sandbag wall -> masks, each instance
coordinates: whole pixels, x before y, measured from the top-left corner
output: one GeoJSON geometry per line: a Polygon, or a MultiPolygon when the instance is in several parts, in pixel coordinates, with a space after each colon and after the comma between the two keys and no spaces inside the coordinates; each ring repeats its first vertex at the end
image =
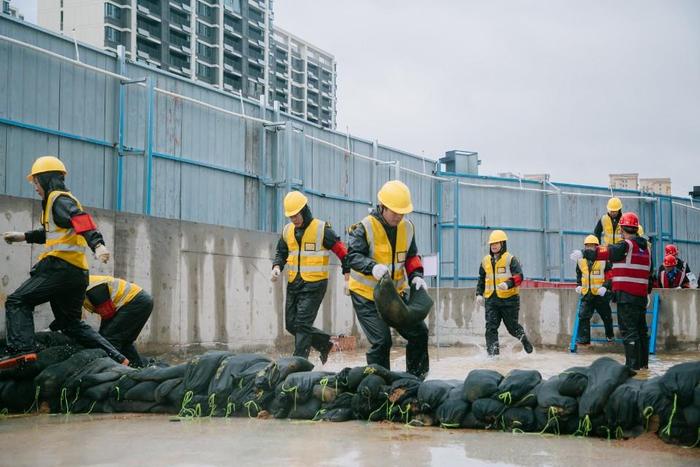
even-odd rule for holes
{"type": "Polygon", "coordinates": [[[490,370],[471,370],[464,380],[421,380],[407,373],[391,371],[377,365],[346,368],[338,372],[313,371],[313,366],[308,360],[297,357],[284,357],[273,360],[260,354],[238,354],[222,351],[209,352],[182,364],[134,369],[115,363],[100,349],[83,349],[57,333],[39,333],[41,348],[37,362],[16,369],[0,372],[0,408],[5,413],[29,413],[40,410],[55,413],[98,413],[129,412],[170,414],[182,417],[235,417],[282,418],[337,422],[350,420],[387,421],[420,426],[438,426],[448,429],[468,428],[561,435],[592,436],[618,439],[632,437],[652,429],[666,442],[694,446],[700,445],[700,362],[682,363],[671,368],[662,376],[646,380],[633,379],[634,373],[608,356],[600,358],[587,367],[574,367],[545,380],[537,370],[513,370],[506,375],[490,370]]]}

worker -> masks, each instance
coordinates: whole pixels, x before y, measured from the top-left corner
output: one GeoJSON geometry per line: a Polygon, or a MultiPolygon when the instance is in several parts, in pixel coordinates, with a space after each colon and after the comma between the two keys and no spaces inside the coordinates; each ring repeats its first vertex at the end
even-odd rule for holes
{"type": "Polygon", "coordinates": [[[285,308],[285,329],[295,337],[294,355],[308,358],[311,347],[319,351],[322,364],[326,363],[333,344],[328,333],[313,326],[326,291],[329,277],[329,256],[331,251],[340,259],[343,273],[347,276],[349,269],[346,263],[347,249],[329,223],[314,218],[308,205],[308,198],[299,191],[293,191],[284,196],[284,215],[290,218],[290,223],[286,224],[278,243],[271,273],[271,281],[277,282],[286,263],[288,281],[285,308]]]}
{"type": "MultiPolygon", "coordinates": [[[[619,221],[622,213],[623,205],[622,201],[616,197],[611,197],[607,203],[607,211],[600,219],[594,229],[594,234],[598,239],[601,246],[611,245],[623,240],[620,229],[619,221]]],[[[638,231],[638,236],[644,236],[644,230],[640,224],[638,231]]]]}
{"type": "Polygon", "coordinates": [[[83,306],[87,311],[100,315],[101,319],[99,333],[120,351],[129,361],[132,367],[144,367],[145,363],[139,354],[134,343],[150,316],[153,308],[153,301],[151,296],[139,286],[121,279],[109,276],[89,275],[89,282],[83,306]]]}
{"type": "Polygon", "coordinates": [[[569,257],[576,262],[583,258],[592,261],[604,260],[612,262],[612,283],[617,305],[618,322],[624,342],[626,365],[632,369],[648,368],[648,357],[649,343],[646,319],[646,309],[649,303],[649,294],[653,285],[652,260],[648,241],[637,234],[639,226],[639,219],[635,213],[626,212],[619,219],[623,241],[589,250],[574,250],[569,257]]]}
{"type": "Polygon", "coordinates": [[[22,242],[44,244],[44,251],[30,271],[30,278],[6,298],[7,351],[0,359],[0,367],[11,367],[36,359],[36,345],[33,314],[34,308],[43,303],[49,302],[55,319],[50,326],[52,330],[59,331],[72,338],[80,345],[90,348],[95,347],[104,349],[111,358],[120,363],[128,364],[129,360],[109,342],[81,319],[81,308],[88,283],[88,264],[86,251],[89,247],[104,264],[110,260],[110,253],[91,216],[83,210],[79,201],[65,186],[66,167],[58,158],[53,156],[38,157],[26,179],[33,184],[36,192],[42,199],[41,229],[25,232],[5,232],[3,238],[8,243],[22,242]]]}
{"type": "MultiPolygon", "coordinates": [[[[593,313],[597,312],[603,321],[606,339],[611,342],[614,337],[612,314],[610,303],[612,292],[609,276],[611,268],[610,263],[602,260],[596,261],[581,258],[578,262],[576,267],[577,281],[576,292],[581,295],[581,305],[579,315],[579,322],[577,343],[583,345],[590,345],[590,321],[593,313]]],[[[594,235],[588,235],[584,241],[584,250],[594,250],[599,244],[598,238],[594,235]]]]}
{"type": "MultiPolygon", "coordinates": [[[[365,357],[368,364],[377,364],[390,370],[390,354],[392,339],[389,325],[384,321],[375,304],[373,292],[380,279],[386,275],[391,277],[399,294],[406,300],[410,284],[417,290],[428,288],[423,276],[423,267],[416,245],[414,224],[404,216],[414,211],[409,188],[400,180],[392,180],[385,183],[377,193],[378,205],[370,214],[354,225],[350,233],[348,261],[351,268],[349,285],[350,295],[355,313],[370,345],[365,357]]],[[[406,353],[406,367],[408,372],[422,379],[426,376],[429,370],[428,329],[424,321],[395,330],[407,340],[406,353]]]]}
{"type": "MultiPolygon", "coordinates": [[[[696,287],[696,280],[695,276],[692,272],[687,262],[679,258],[679,250],[677,246],[673,244],[669,244],[665,246],[665,251],[664,256],[673,255],[676,259],[677,262],[676,267],[678,269],[683,273],[688,280],[689,284],[689,287],[694,288],[696,287]]],[[[659,269],[659,276],[662,269],[663,269],[663,265],[659,269]]]]}
{"type": "Polygon", "coordinates": [[[532,353],[533,347],[518,319],[520,306],[519,287],[524,276],[518,259],[507,250],[507,234],[502,230],[494,230],[488,237],[489,250],[482,260],[479,270],[479,278],[477,283],[476,298],[478,305],[485,304],[485,316],[486,326],[485,335],[487,352],[489,356],[497,356],[500,350],[498,332],[502,320],[509,333],[521,342],[526,353],[532,353]]]}
{"type": "Polygon", "coordinates": [[[664,259],[663,264],[659,269],[656,286],[660,288],[690,288],[690,282],[684,270],[680,267],[679,267],[677,258],[671,254],[667,254],[664,259]]]}

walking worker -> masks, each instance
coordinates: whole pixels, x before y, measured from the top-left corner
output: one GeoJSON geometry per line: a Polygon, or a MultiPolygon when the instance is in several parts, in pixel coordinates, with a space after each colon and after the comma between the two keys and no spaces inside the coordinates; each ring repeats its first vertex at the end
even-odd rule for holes
{"type": "Polygon", "coordinates": [[[129,361],[131,367],[142,367],[145,363],[141,358],[134,343],[150,316],[153,308],[153,301],[151,296],[139,286],[121,279],[109,276],[89,275],[89,282],[83,306],[87,311],[100,315],[101,319],[99,333],[120,351],[129,361]]]}
{"type": "Polygon", "coordinates": [[[284,203],[285,216],[289,217],[290,223],[286,224],[278,243],[270,278],[274,283],[279,279],[282,270],[287,267],[288,278],[285,308],[285,329],[295,337],[294,356],[309,357],[311,346],[319,351],[322,364],[326,363],[333,344],[328,333],[313,326],[326,291],[329,277],[329,263],[331,250],[341,261],[343,274],[350,273],[346,261],[347,249],[329,223],[314,218],[308,205],[308,198],[299,191],[292,191],[285,196],[284,203]]]}
{"type": "Polygon", "coordinates": [[[522,268],[518,260],[507,249],[507,242],[508,238],[505,232],[501,230],[494,230],[489,237],[489,252],[483,259],[480,266],[476,294],[477,303],[482,304],[485,300],[486,324],[485,337],[488,356],[496,356],[500,353],[498,332],[502,320],[509,333],[521,342],[525,351],[529,354],[533,351],[533,347],[518,319],[520,305],[519,288],[523,278],[522,268]]]}
{"type": "Polygon", "coordinates": [[[593,261],[603,260],[612,262],[612,284],[617,304],[618,322],[624,342],[626,365],[635,370],[648,367],[649,340],[646,319],[646,311],[649,301],[649,294],[653,286],[652,261],[648,241],[637,234],[640,221],[635,213],[629,212],[622,215],[619,222],[622,231],[623,241],[607,246],[599,246],[595,249],[587,250],[574,250],[569,257],[577,262],[582,258],[593,261]]]}
{"type": "Polygon", "coordinates": [[[660,288],[690,288],[690,282],[683,268],[679,267],[677,258],[671,254],[667,254],[664,259],[663,264],[659,269],[656,286],[660,288]]]}
{"type": "MultiPolygon", "coordinates": [[[[577,340],[578,344],[586,345],[590,344],[590,321],[593,313],[597,312],[603,321],[606,337],[609,342],[613,340],[614,336],[611,305],[610,301],[612,296],[609,275],[611,268],[610,263],[602,260],[595,261],[584,258],[578,260],[576,268],[577,280],[576,292],[581,295],[581,308],[579,314],[579,324],[577,340]]],[[[599,243],[598,238],[594,235],[588,235],[584,241],[584,250],[595,250],[599,243]]]]}
{"type": "MultiPolygon", "coordinates": [[[[416,246],[414,224],[404,216],[414,211],[409,188],[400,180],[392,180],[385,183],[377,193],[378,207],[354,226],[350,234],[348,260],[351,269],[349,287],[353,308],[360,324],[370,344],[370,348],[366,354],[367,363],[380,365],[390,370],[390,353],[392,342],[390,328],[378,311],[373,296],[375,287],[383,276],[389,275],[402,298],[406,300],[410,282],[414,288],[427,290],[427,285],[423,278],[423,266],[416,246]]],[[[407,372],[424,379],[429,370],[428,339],[428,328],[424,321],[395,330],[407,340],[406,353],[407,372]]]]}
{"type": "MultiPolygon", "coordinates": [[[[598,239],[601,246],[605,246],[614,244],[623,240],[619,223],[622,214],[623,204],[621,200],[616,197],[611,197],[607,203],[607,211],[600,219],[594,229],[594,234],[598,239]]],[[[638,236],[644,236],[644,231],[640,224],[638,231],[638,236]]]]}
{"type": "Polygon", "coordinates": [[[81,320],[81,309],[88,282],[88,264],[86,252],[89,247],[103,263],[109,262],[110,254],[91,216],[83,210],[79,201],[65,186],[66,168],[60,160],[53,156],[38,157],[26,179],[33,184],[36,192],[42,199],[41,229],[25,232],[5,232],[3,238],[8,243],[22,242],[44,244],[45,249],[30,272],[30,277],[6,299],[7,353],[0,357],[0,368],[15,366],[24,362],[36,360],[36,346],[33,313],[35,306],[49,302],[55,319],[49,327],[53,330],[62,332],[84,347],[104,349],[111,358],[120,363],[129,364],[128,359],[113,346],[110,342],[81,320]]]}

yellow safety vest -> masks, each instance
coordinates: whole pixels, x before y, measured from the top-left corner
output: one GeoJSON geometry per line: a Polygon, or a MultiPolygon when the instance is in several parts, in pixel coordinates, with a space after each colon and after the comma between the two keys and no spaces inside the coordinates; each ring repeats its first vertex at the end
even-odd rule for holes
{"type": "Polygon", "coordinates": [[[288,281],[292,282],[300,272],[302,280],[308,282],[316,282],[329,278],[329,258],[330,251],[323,246],[325,223],[317,219],[313,219],[307,227],[303,234],[301,241],[301,248],[297,241],[295,235],[295,229],[293,223],[289,223],[284,227],[283,236],[287,244],[289,252],[287,259],[287,265],[288,281]]]}
{"type": "MultiPolygon", "coordinates": [[[[124,306],[133,300],[136,295],[142,291],[141,287],[133,283],[121,279],[108,276],[94,275],[90,275],[87,290],[88,291],[102,284],[107,284],[109,291],[111,300],[116,310],[124,306]]],[[[91,313],[95,313],[95,307],[86,296],[84,300],[83,307],[91,313]]]]}
{"type": "Polygon", "coordinates": [[[498,298],[508,298],[519,294],[518,286],[504,290],[497,289],[498,284],[502,283],[512,278],[510,267],[513,256],[508,252],[504,252],[495,263],[495,272],[492,264],[490,255],[486,255],[482,261],[482,266],[485,272],[485,285],[484,296],[487,298],[491,297],[495,291],[498,298]]]}
{"type": "MultiPolygon", "coordinates": [[[[619,242],[623,240],[621,232],[621,228],[619,224],[613,230],[613,223],[611,218],[606,212],[601,218],[601,223],[603,228],[603,232],[601,238],[601,246],[611,245],[619,242]]],[[[643,227],[639,224],[638,233],[639,236],[644,236],[644,231],[643,227]]]]}
{"type": "Polygon", "coordinates": [[[599,289],[605,283],[605,261],[595,261],[592,268],[589,269],[587,260],[583,258],[578,261],[579,270],[580,268],[582,274],[581,281],[581,294],[586,295],[590,289],[595,296],[599,289]]]}
{"type": "MultiPolygon", "coordinates": [[[[408,252],[414,236],[414,225],[409,221],[403,218],[397,227],[396,243],[392,256],[392,246],[381,222],[373,216],[367,216],[361,222],[364,227],[369,248],[369,256],[378,264],[383,264],[387,266],[399,294],[408,287],[408,283],[404,266],[408,252]]],[[[363,274],[355,270],[350,271],[349,290],[369,300],[374,301],[373,294],[374,289],[378,282],[372,275],[363,274]]]]}
{"type": "Polygon", "coordinates": [[[49,194],[42,216],[41,221],[46,233],[45,251],[39,256],[39,260],[52,256],[62,259],[79,268],[86,270],[89,268],[86,253],[88,245],[83,236],[76,233],[73,228],[65,228],[57,226],[53,216],[52,207],[57,197],[64,195],[69,197],[74,200],[80,210],[82,210],[81,204],[71,193],[63,191],[54,191],[49,194]]]}

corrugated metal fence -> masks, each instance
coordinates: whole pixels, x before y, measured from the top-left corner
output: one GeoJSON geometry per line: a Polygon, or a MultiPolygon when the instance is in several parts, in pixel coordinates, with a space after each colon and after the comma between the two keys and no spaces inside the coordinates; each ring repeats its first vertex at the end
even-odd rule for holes
{"type": "MultiPolygon", "coordinates": [[[[25,23],[0,16],[0,190],[7,195],[33,197],[33,189],[23,178],[35,157],[44,154],[58,154],[70,169],[69,186],[86,205],[182,220],[277,232],[284,222],[280,203],[286,191],[297,187],[311,196],[314,215],[331,222],[340,233],[363,217],[374,203],[377,189],[390,178],[400,178],[410,186],[416,210],[411,216],[417,228],[418,248],[423,252],[441,252],[443,278],[458,286],[473,283],[490,228],[502,228],[510,234],[509,248],[522,259],[527,277],[557,280],[572,278],[574,266],[566,259],[603,213],[610,192],[603,188],[437,173],[434,161],[356,137],[328,130],[259,104],[116,56],[82,44],[77,47],[68,39],[25,23]]],[[[637,210],[648,233],[663,242],[655,242],[655,256],[659,262],[663,244],[676,241],[692,264],[700,264],[700,210],[685,199],[615,191],[624,200],[626,210],[637,210]]]]}

